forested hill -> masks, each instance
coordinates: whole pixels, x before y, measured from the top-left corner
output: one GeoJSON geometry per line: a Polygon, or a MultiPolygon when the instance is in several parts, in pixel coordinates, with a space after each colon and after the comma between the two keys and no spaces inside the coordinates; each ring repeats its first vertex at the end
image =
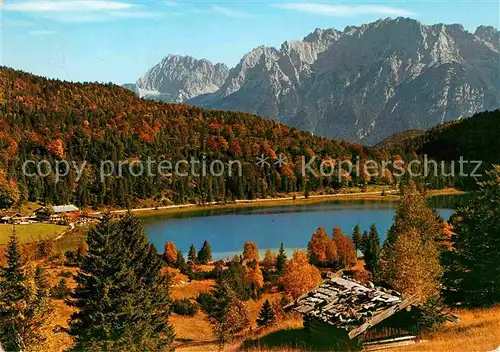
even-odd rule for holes
{"type": "Polygon", "coordinates": [[[338,188],[343,185],[334,179],[303,179],[297,161],[301,155],[351,159],[358,157],[381,159],[387,156],[377,150],[319,137],[247,113],[212,111],[181,105],[161,103],[139,99],[132,92],[112,84],[82,83],[69,83],[36,76],[7,68],[0,68],[0,204],[0,209],[14,202],[30,200],[56,204],[74,203],[83,206],[109,205],[122,207],[134,205],[138,200],[154,198],[160,204],[190,202],[200,202],[263,197],[283,192],[338,188]],[[219,177],[160,177],[133,177],[126,172],[120,177],[108,177],[100,183],[100,163],[105,160],[128,161],[149,158],[156,160],[166,159],[174,161],[193,158],[201,159],[204,154],[207,161],[218,159],[225,161],[236,159],[243,161],[243,177],[223,175],[219,177]],[[88,162],[78,183],[75,170],[56,184],[54,177],[27,177],[22,175],[22,165],[27,160],[47,160],[53,165],[61,159],[81,165],[84,160],[88,162]],[[262,168],[255,164],[256,157],[262,154],[269,158],[270,165],[262,168]],[[282,152],[290,163],[281,167],[272,163],[282,152]]]}
{"type": "Polygon", "coordinates": [[[385,139],[375,147],[396,152],[415,151],[420,154],[426,154],[440,160],[458,160],[462,155],[464,159],[473,160],[481,160],[489,164],[500,163],[500,109],[493,111],[489,111],[478,113],[468,118],[439,125],[426,131],[416,130],[412,130],[394,135],[385,139]]]}
{"type": "MultiPolygon", "coordinates": [[[[494,111],[478,113],[469,118],[451,122],[437,126],[423,133],[416,131],[409,131],[409,133],[398,134],[384,140],[378,147],[384,149],[403,154],[411,152],[415,152],[422,156],[426,154],[430,158],[449,162],[453,161],[457,164],[461,157],[468,161],[482,161],[481,173],[495,164],[500,164],[500,109],[494,111]]],[[[470,178],[463,183],[466,188],[475,183],[474,179],[470,178]]],[[[470,166],[465,169],[470,171],[470,166]]]]}

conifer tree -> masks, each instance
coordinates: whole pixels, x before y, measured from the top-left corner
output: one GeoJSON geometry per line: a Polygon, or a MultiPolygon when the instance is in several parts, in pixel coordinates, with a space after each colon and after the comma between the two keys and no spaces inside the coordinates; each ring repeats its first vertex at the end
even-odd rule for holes
{"type": "Polygon", "coordinates": [[[281,274],[283,272],[285,265],[287,261],[287,256],[285,251],[283,242],[281,242],[279,251],[276,258],[276,266],[277,272],[281,274]]]}
{"type": "Polygon", "coordinates": [[[188,261],[194,262],[193,263],[197,261],[197,254],[196,247],[192,244],[191,244],[189,249],[188,256],[188,261]]]}
{"type": "Polygon", "coordinates": [[[275,321],[275,314],[273,309],[268,299],[267,298],[261,309],[258,317],[256,320],[257,325],[260,326],[267,326],[273,324],[275,321]]]}
{"type": "Polygon", "coordinates": [[[352,236],[352,240],[354,244],[356,252],[357,251],[361,251],[362,249],[362,235],[361,233],[359,224],[357,224],[354,228],[352,236]]]}
{"type": "Polygon", "coordinates": [[[500,166],[496,166],[488,172],[485,181],[478,183],[479,189],[474,199],[465,206],[460,208],[452,219],[452,223],[456,234],[452,238],[452,249],[444,254],[445,276],[444,282],[448,292],[456,292],[460,296],[451,298],[465,303],[470,306],[489,306],[500,302],[500,166]]]}
{"type": "Polygon", "coordinates": [[[52,306],[49,299],[46,281],[41,270],[36,273],[26,265],[20,253],[15,229],[9,239],[6,254],[7,266],[0,269],[0,342],[4,349],[8,351],[35,350],[37,346],[44,341],[52,315],[52,306]]]}
{"type": "Polygon", "coordinates": [[[206,264],[212,261],[212,254],[211,247],[208,241],[205,240],[199,252],[198,253],[198,261],[202,264],[206,264]]]}
{"type": "Polygon", "coordinates": [[[74,338],[75,345],[72,350],[125,350],[132,351],[155,350],[169,350],[173,337],[173,330],[167,321],[170,309],[170,278],[161,273],[162,261],[155,247],[149,243],[138,219],[129,213],[119,222],[113,222],[109,214],[105,214],[101,222],[89,231],[87,240],[88,250],[82,261],[76,280],[78,285],[68,304],[79,309],[71,317],[69,332],[74,338]]]}
{"type": "Polygon", "coordinates": [[[186,262],[183,254],[181,250],[178,250],[177,252],[177,256],[175,266],[178,268],[183,268],[186,264],[186,262]]]}
{"type": "Polygon", "coordinates": [[[248,326],[249,322],[248,318],[248,314],[244,305],[237,297],[226,278],[221,277],[217,280],[217,284],[213,293],[214,300],[212,308],[210,313],[208,319],[211,324],[218,341],[221,346],[227,342],[231,341],[235,334],[241,331],[248,326]]]}
{"type": "Polygon", "coordinates": [[[380,251],[380,238],[375,224],[371,224],[370,230],[368,234],[365,238],[364,249],[364,257],[365,265],[366,269],[373,273],[371,274],[377,275],[379,267],[380,251]]]}

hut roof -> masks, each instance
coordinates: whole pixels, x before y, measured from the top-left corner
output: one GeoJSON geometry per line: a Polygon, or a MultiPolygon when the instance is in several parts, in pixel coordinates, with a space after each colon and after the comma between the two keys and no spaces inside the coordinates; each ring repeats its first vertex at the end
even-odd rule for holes
{"type": "Polygon", "coordinates": [[[73,205],[64,205],[60,206],[53,206],[52,209],[55,214],[62,213],[72,212],[79,211],[79,210],[80,209],[73,205]]]}
{"type": "Polygon", "coordinates": [[[381,288],[367,287],[353,280],[342,277],[330,277],[315,289],[300,297],[293,303],[287,307],[306,316],[315,318],[333,326],[346,330],[351,339],[399,311],[418,302],[414,297],[404,298],[398,292],[381,288]]]}

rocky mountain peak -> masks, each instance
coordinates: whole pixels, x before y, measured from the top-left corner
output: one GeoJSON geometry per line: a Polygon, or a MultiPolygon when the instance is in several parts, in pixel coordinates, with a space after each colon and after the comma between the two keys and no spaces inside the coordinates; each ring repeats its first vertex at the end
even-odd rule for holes
{"type": "Polygon", "coordinates": [[[209,61],[205,59],[199,60],[189,56],[173,55],[171,54],[163,59],[136,82],[136,90],[141,97],[151,98],[157,100],[176,102],[182,102],[186,100],[202,94],[212,93],[218,90],[226,80],[229,70],[227,66],[221,63],[214,65],[209,61]]]}
{"type": "Polygon", "coordinates": [[[398,17],[394,19],[387,18],[358,26],[348,26],[342,32],[335,29],[316,29],[301,40],[285,41],[279,48],[259,46],[244,55],[236,67],[229,71],[223,64],[213,65],[205,60],[170,55],[141,80],[142,86],[168,95],[172,101],[181,101],[189,96],[195,96],[186,103],[209,108],[250,112],[328,137],[372,144],[391,134],[410,129],[424,129],[441,123],[471,115],[478,111],[500,107],[500,59],[499,32],[495,27],[481,26],[473,33],[468,32],[459,24],[445,24],[425,25],[411,18],[398,17]]]}

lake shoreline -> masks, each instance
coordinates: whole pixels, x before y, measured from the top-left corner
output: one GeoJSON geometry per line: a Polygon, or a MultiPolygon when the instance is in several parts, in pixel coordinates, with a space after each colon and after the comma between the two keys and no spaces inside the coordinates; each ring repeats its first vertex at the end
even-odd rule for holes
{"type": "MultiPolygon", "coordinates": [[[[175,205],[153,208],[142,208],[130,209],[131,212],[140,217],[144,217],[156,215],[213,210],[261,207],[273,207],[302,205],[326,202],[333,200],[339,201],[362,200],[397,201],[399,198],[399,190],[385,191],[383,196],[381,191],[360,193],[353,193],[322,195],[312,195],[307,198],[303,196],[291,197],[261,199],[251,200],[238,200],[228,203],[219,203],[215,202],[207,204],[189,204],[175,205]]],[[[452,195],[461,195],[467,193],[456,189],[449,188],[441,190],[431,190],[427,192],[426,197],[452,195]]],[[[120,210],[111,210],[111,214],[124,214],[130,210],[122,209],[120,210]]],[[[103,212],[96,212],[92,215],[99,215],[103,212]]]]}

